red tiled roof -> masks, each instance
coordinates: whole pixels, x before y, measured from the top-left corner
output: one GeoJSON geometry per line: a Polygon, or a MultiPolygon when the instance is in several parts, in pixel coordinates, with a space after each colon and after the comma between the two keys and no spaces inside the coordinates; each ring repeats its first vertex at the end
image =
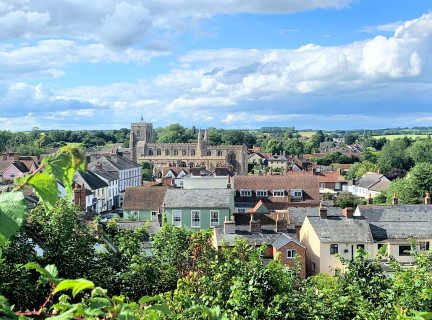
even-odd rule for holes
{"type": "Polygon", "coordinates": [[[156,210],[162,207],[167,188],[165,187],[132,187],[126,188],[122,209],[127,210],[156,210]]]}
{"type": "Polygon", "coordinates": [[[317,174],[319,178],[319,182],[346,182],[346,180],[341,176],[339,172],[335,171],[322,171],[317,174]]]}
{"type": "Polygon", "coordinates": [[[247,211],[247,213],[254,213],[262,206],[266,207],[262,200],[260,200],[255,206],[255,207],[247,211]]]}

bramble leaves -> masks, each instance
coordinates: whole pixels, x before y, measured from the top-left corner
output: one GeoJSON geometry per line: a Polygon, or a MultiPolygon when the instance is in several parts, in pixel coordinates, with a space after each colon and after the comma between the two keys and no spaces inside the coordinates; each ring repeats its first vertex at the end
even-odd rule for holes
{"type": "Polygon", "coordinates": [[[66,189],[67,193],[67,198],[70,200],[72,192],[72,185],[73,175],[76,170],[85,170],[85,159],[84,154],[79,151],[76,147],[71,147],[67,146],[62,148],[56,153],[48,156],[43,159],[42,165],[46,164],[47,172],[64,185],[66,189]]]}
{"type": "Polygon", "coordinates": [[[4,244],[20,227],[26,218],[27,214],[27,205],[22,192],[13,191],[11,192],[0,194],[0,235],[0,245],[4,244]]]}
{"type": "Polygon", "coordinates": [[[72,292],[73,297],[74,297],[81,291],[87,289],[92,289],[95,287],[93,282],[90,281],[85,279],[77,279],[75,280],[65,280],[60,283],[56,288],[57,289],[53,292],[56,293],[64,290],[73,289],[72,292]]]}

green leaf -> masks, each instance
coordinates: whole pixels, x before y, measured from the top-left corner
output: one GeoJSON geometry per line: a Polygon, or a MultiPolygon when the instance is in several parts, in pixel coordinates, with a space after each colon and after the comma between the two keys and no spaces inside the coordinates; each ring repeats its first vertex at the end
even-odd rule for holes
{"type": "Polygon", "coordinates": [[[78,170],[85,170],[85,158],[84,154],[80,152],[79,148],[67,146],[60,149],[56,154],[50,155],[44,158],[42,162],[42,165],[46,164],[48,173],[52,175],[56,179],[61,182],[62,182],[66,189],[67,193],[67,198],[71,200],[73,177],[74,172],[78,170]]]}
{"type": "Polygon", "coordinates": [[[92,290],[91,295],[92,298],[96,296],[106,296],[107,290],[100,287],[97,287],[92,290]]]}
{"type": "Polygon", "coordinates": [[[172,314],[172,312],[169,308],[167,304],[157,304],[150,306],[144,310],[151,310],[158,311],[164,314],[164,315],[168,315],[172,314]]]}
{"type": "Polygon", "coordinates": [[[48,318],[51,320],[67,320],[72,319],[75,317],[75,313],[78,307],[78,304],[74,304],[72,308],[67,311],[66,312],[54,317],[48,318]]]}
{"type": "Polygon", "coordinates": [[[48,173],[45,172],[36,174],[33,178],[28,181],[28,184],[33,187],[36,195],[39,199],[44,207],[46,211],[50,211],[55,205],[58,199],[59,191],[56,183],[53,177],[48,174],[48,173]]]}
{"type": "Polygon", "coordinates": [[[36,263],[31,262],[24,265],[24,268],[29,269],[31,268],[34,269],[40,273],[47,276],[46,270],[40,265],[36,263]]]}
{"type": "Polygon", "coordinates": [[[22,192],[16,191],[9,192],[0,194],[0,245],[5,243],[20,227],[26,218],[28,213],[27,208],[27,204],[25,200],[22,192]]]}
{"type": "Polygon", "coordinates": [[[84,279],[79,279],[75,280],[65,280],[60,283],[56,288],[54,294],[60,291],[71,289],[73,289],[72,293],[75,298],[76,293],[77,294],[81,291],[85,289],[95,288],[94,287],[94,283],[88,280],[84,279]]]}
{"type": "Polygon", "coordinates": [[[46,271],[50,274],[52,278],[57,278],[58,276],[58,270],[56,266],[52,264],[53,265],[47,265],[45,268],[46,271]]]}
{"type": "Polygon", "coordinates": [[[154,301],[163,302],[164,302],[163,298],[161,296],[157,295],[153,297],[147,296],[142,297],[139,301],[139,304],[142,304],[154,301]]]}

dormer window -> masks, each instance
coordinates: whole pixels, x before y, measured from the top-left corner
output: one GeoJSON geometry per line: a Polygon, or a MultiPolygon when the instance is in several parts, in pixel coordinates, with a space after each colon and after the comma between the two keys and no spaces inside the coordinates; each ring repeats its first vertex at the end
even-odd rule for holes
{"type": "Polygon", "coordinates": [[[273,190],[273,196],[276,197],[283,197],[285,194],[284,190],[273,190]]]}
{"type": "Polygon", "coordinates": [[[244,190],[240,190],[240,196],[249,197],[251,197],[252,193],[252,191],[250,190],[246,190],[242,189],[244,190]]]}
{"type": "Polygon", "coordinates": [[[291,190],[291,196],[297,198],[302,198],[302,190],[291,190]]]}
{"type": "Polygon", "coordinates": [[[268,195],[268,190],[257,190],[256,192],[256,196],[259,197],[267,197],[268,195]]]}

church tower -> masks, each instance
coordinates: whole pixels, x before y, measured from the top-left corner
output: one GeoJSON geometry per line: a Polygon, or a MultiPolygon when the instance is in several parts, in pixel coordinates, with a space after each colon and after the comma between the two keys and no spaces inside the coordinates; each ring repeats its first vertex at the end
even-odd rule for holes
{"type": "Polygon", "coordinates": [[[144,122],[142,116],[139,123],[131,123],[130,142],[130,147],[132,156],[132,160],[136,162],[138,157],[137,156],[138,152],[137,147],[138,142],[140,142],[139,145],[142,146],[149,143],[153,143],[153,124],[144,122]]]}

